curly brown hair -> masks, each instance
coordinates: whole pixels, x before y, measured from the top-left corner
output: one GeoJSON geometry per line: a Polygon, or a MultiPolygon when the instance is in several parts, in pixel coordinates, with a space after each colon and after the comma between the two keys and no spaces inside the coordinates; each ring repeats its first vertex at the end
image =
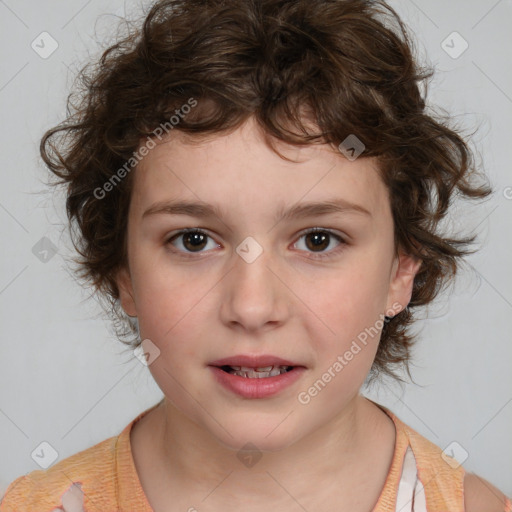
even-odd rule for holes
{"type": "Polygon", "coordinates": [[[143,21],[131,28],[95,62],[84,67],[78,76],[79,88],[68,97],[68,118],[44,134],[40,149],[45,163],[67,189],[66,207],[74,246],[79,254],[77,274],[88,282],[108,306],[109,313],[124,321],[116,326],[119,339],[134,349],[142,342],[120,305],[116,273],[127,265],[126,234],[133,174],[127,167],[144,138],[154,140],[158,129],[194,97],[197,105],[189,115],[181,116],[175,128],[194,138],[235,130],[252,115],[263,128],[270,146],[282,157],[272,144],[272,137],[295,145],[330,144],[337,148],[350,135],[355,135],[365,146],[363,157],[378,157],[381,176],[389,191],[395,230],[395,248],[422,259],[422,265],[415,278],[410,306],[386,322],[370,375],[386,374],[402,382],[392,367],[404,366],[409,374],[410,349],[416,337],[410,332],[415,308],[429,304],[456,274],[461,257],[469,253],[474,236],[459,237],[438,233],[454,198],[484,198],[492,192],[475,165],[474,156],[459,130],[449,126],[449,120],[426,110],[426,89],[422,96],[419,85],[432,77],[433,70],[417,65],[412,38],[396,12],[383,1],[347,0],[161,0],[153,4],[143,21]],[[304,120],[312,120],[319,131],[311,134],[304,120]],[[126,172],[113,184],[113,176],[123,168],[126,172]],[[72,105],[76,93],[80,101],[72,105]]]}

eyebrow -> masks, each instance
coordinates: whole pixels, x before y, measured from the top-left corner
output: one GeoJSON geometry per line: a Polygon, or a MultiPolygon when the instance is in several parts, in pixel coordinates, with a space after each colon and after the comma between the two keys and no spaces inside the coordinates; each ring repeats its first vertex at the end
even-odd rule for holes
{"type": "MultiPolygon", "coordinates": [[[[317,202],[300,203],[287,209],[283,205],[278,211],[275,218],[275,221],[299,219],[336,213],[354,213],[372,217],[370,211],[358,204],[339,198],[317,202]]],[[[223,214],[222,209],[218,206],[201,201],[192,202],[188,201],[162,201],[154,204],[143,213],[142,218],[158,214],[181,215],[186,215],[199,218],[217,217],[222,218],[223,214]]]]}

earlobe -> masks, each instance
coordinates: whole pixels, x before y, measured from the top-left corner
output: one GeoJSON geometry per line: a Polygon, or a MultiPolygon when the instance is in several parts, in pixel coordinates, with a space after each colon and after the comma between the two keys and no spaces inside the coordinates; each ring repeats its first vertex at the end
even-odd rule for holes
{"type": "Polygon", "coordinates": [[[415,277],[421,267],[422,261],[412,256],[402,253],[401,252],[394,262],[392,271],[387,304],[388,310],[392,309],[396,310],[396,306],[400,304],[400,309],[397,313],[406,308],[410,301],[415,277]]]}
{"type": "Polygon", "coordinates": [[[131,278],[127,269],[123,268],[117,272],[116,282],[119,290],[119,299],[122,307],[125,312],[128,316],[135,317],[137,316],[136,306],[134,298],[133,289],[131,278]]]}

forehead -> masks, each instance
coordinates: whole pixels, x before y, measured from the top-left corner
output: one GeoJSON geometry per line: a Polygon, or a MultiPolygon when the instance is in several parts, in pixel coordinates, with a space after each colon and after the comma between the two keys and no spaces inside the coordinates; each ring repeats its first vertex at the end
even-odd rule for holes
{"type": "Polygon", "coordinates": [[[388,191],[380,177],[376,159],[360,157],[353,162],[327,144],[298,147],[289,145],[281,141],[275,141],[276,150],[293,161],[285,161],[268,145],[258,127],[249,121],[233,132],[226,134],[210,134],[206,137],[196,138],[178,131],[172,132],[148,152],[136,168],[132,196],[135,209],[141,210],[156,202],[179,198],[232,206],[236,210],[246,213],[251,210],[264,210],[269,213],[288,205],[339,198],[359,205],[377,216],[389,209],[388,191]]]}

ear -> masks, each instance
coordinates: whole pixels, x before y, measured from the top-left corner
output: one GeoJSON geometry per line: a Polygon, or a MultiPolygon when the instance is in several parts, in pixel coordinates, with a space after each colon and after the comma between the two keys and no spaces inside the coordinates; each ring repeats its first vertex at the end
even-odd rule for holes
{"type": "Polygon", "coordinates": [[[116,278],[116,282],[119,290],[119,299],[121,303],[123,309],[128,316],[135,317],[137,316],[136,306],[134,297],[132,281],[129,272],[127,268],[123,267],[122,269],[118,271],[116,278]]]}
{"type": "Polygon", "coordinates": [[[414,279],[421,266],[422,261],[412,256],[402,253],[400,253],[395,259],[392,270],[387,303],[387,310],[394,310],[396,314],[406,308],[411,299],[414,279]],[[400,304],[400,309],[397,308],[400,304]]]}

